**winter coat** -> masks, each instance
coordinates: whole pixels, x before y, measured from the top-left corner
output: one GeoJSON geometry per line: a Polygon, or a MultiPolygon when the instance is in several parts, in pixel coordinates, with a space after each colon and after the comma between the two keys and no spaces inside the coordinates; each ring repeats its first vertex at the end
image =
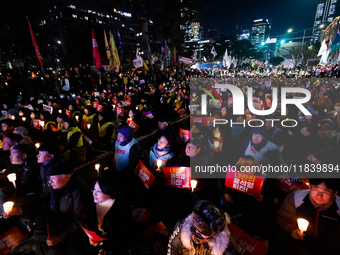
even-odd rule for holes
{"type": "Polygon", "coordinates": [[[199,253],[200,248],[200,244],[195,244],[192,240],[192,234],[190,229],[193,225],[193,215],[191,214],[186,218],[182,224],[177,225],[169,240],[167,255],[229,255],[234,254],[230,240],[230,232],[227,225],[230,223],[229,217],[227,217],[227,221],[224,230],[219,233],[213,238],[208,242],[208,247],[204,247],[202,251],[199,253]]]}
{"type": "Polygon", "coordinates": [[[289,194],[286,198],[283,204],[278,211],[277,221],[282,229],[290,236],[291,232],[298,228],[297,222],[297,218],[303,218],[309,221],[309,226],[305,232],[304,241],[300,242],[303,247],[316,254],[339,254],[340,248],[338,244],[340,237],[340,197],[336,196],[334,202],[323,205],[319,205],[312,201],[310,197],[310,190],[302,190],[289,194]]]}

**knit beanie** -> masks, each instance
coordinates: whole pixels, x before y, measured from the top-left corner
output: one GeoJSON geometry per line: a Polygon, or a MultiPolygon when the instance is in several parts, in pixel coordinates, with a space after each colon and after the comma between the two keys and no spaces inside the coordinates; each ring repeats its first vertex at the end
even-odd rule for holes
{"type": "Polygon", "coordinates": [[[121,127],[117,132],[117,133],[121,133],[124,137],[128,144],[131,141],[134,135],[134,130],[132,128],[128,126],[123,126],[125,127],[121,127]]]}

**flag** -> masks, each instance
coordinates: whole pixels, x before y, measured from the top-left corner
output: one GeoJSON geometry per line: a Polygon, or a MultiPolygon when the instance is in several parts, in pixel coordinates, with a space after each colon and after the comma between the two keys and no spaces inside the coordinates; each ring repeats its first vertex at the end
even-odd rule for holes
{"type": "Polygon", "coordinates": [[[26,16],[28,23],[30,31],[31,38],[32,40],[33,46],[35,49],[36,54],[37,58],[40,63],[41,68],[43,68],[43,63],[42,58],[40,54],[40,53],[35,37],[29,20],[27,16],[26,16]]]}
{"type": "Polygon", "coordinates": [[[93,51],[93,55],[94,57],[97,70],[100,68],[101,64],[101,63],[98,47],[95,35],[93,30],[91,30],[92,34],[92,41],[93,51]]]}
{"type": "Polygon", "coordinates": [[[175,63],[176,61],[176,49],[174,45],[174,52],[173,59],[175,63]]]}
{"type": "Polygon", "coordinates": [[[144,60],[143,61],[143,66],[146,71],[149,71],[149,69],[144,60]]]}
{"type": "Polygon", "coordinates": [[[107,36],[105,31],[104,29],[104,34],[105,48],[107,56],[107,58],[109,61],[109,67],[111,71],[113,68],[113,57],[111,52],[110,45],[108,43],[107,36]]]}
{"type": "Polygon", "coordinates": [[[117,30],[117,34],[120,44],[119,51],[120,55],[119,55],[122,60],[123,57],[123,46],[121,38],[119,31],[120,30],[117,30]]]}
{"type": "Polygon", "coordinates": [[[213,54],[214,58],[217,54],[216,51],[214,47],[214,45],[211,50],[211,54],[213,54]]]}
{"type": "Polygon", "coordinates": [[[116,69],[117,72],[119,72],[120,65],[120,61],[117,49],[113,36],[112,32],[110,30],[110,41],[111,49],[111,53],[113,57],[114,65],[116,69]]]}
{"type": "Polygon", "coordinates": [[[317,56],[322,56],[327,50],[327,45],[325,39],[324,39],[322,43],[317,56]]]}
{"type": "Polygon", "coordinates": [[[149,40],[148,41],[148,48],[149,58],[150,64],[152,67],[153,62],[152,64],[152,56],[150,47],[149,40]]]}
{"type": "Polygon", "coordinates": [[[333,43],[331,44],[329,44],[332,52],[334,52],[340,49],[340,33],[339,31],[334,39],[333,43]]]}
{"type": "Polygon", "coordinates": [[[228,68],[229,70],[230,64],[228,62],[230,61],[228,61],[229,59],[227,47],[225,53],[226,54],[224,54],[222,62],[223,67],[228,68]]]}
{"type": "Polygon", "coordinates": [[[140,58],[140,53],[138,48],[137,47],[136,54],[136,58],[140,58]]]}
{"type": "Polygon", "coordinates": [[[164,63],[165,51],[165,47],[164,42],[162,39],[161,50],[161,70],[164,71],[164,63]]]}

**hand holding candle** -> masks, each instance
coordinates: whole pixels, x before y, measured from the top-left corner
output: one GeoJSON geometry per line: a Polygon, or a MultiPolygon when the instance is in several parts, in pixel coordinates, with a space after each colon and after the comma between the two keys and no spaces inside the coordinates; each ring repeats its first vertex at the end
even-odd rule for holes
{"type": "Polygon", "coordinates": [[[14,203],[15,202],[9,201],[7,203],[6,201],[3,205],[3,209],[5,214],[7,214],[12,211],[14,203]]]}
{"type": "Polygon", "coordinates": [[[191,186],[192,192],[193,192],[197,185],[197,181],[195,180],[191,180],[191,186]]]}
{"type": "Polygon", "coordinates": [[[162,160],[157,160],[157,167],[159,168],[156,169],[156,173],[160,173],[161,171],[161,169],[160,168],[162,164],[162,160]]]}
{"type": "Polygon", "coordinates": [[[10,182],[12,182],[12,183],[15,189],[16,187],[16,182],[15,184],[16,178],[16,174],[14,173],[10,173],[12,174],[8,174],[7,177],[10,182]]]}
{"type": "Polygon", "coordinates": [[[309,223],[308,221],[302,218],[298,218],[297,220],[298,224],[298,228],[303,232],[305,232],[307,230],[309,223]]]}
{"type": "Polygon", "coordinates": [[[99,174],[100,164],[95,164],[95,168],[97,171],[99,176],[99,174]]]}

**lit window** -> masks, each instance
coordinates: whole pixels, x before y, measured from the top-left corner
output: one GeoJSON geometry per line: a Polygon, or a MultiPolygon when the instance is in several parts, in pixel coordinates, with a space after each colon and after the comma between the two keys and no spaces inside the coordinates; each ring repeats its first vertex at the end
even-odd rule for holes
{"type": "Polygon", "coordinates": [[[88,13],[92,13],[92,10],[88,10],[88,13]]]}
{"type": "Polygon", "coordinates": [[[123,25],[122,23],[122,27],[125,27],[124,23],[123,25]]]}
{"type": "Polygon", "coordinates": [[[100,24],[102,24],[102,21],[100,20],[97,22],[100,24]]]}
{"type": "Polygon", "coordinates": [[[106,15],[106,18],[110,18],[110,16],[108,15],[106,15]]]}
{"type": "Polygon", "coordinates": [[[88,17],[86,16],[83,18],[86,20],[88,20],[88,17]]]}
{"type": "Polygon", "coordinates": [[[76,9],[77,8],[73,5],[69,5],[68,7],[72,9],[76,9]]]}
{"type": "Polygon", "coordinates": [[[73,14],[72,15],[73,18],[77,18],[77,15],[73,14]]]}

